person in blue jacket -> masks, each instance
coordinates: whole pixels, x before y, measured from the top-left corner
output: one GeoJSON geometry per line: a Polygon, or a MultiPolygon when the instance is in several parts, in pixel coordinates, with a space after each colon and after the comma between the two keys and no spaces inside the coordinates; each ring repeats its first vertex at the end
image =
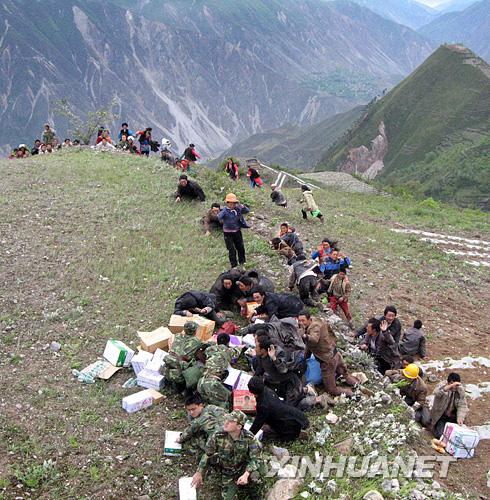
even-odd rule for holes
{"type": "Polygon", "coordinates": [[[238,199],[234,193],[228,193],[225,199],[226,205],[217,216],[219,221],[223,224],[223,231],[226,246],[228,250],[230,263],[232,268],[237,267],[238,262],[241,266],[246,264],[245,250],[241,228],[249,228],[242,215],[249,213],[249,209],[244,205],[239,203],[238,199]],[[237,252],[238,254],[238,261],[237,263],[237,252]]]}

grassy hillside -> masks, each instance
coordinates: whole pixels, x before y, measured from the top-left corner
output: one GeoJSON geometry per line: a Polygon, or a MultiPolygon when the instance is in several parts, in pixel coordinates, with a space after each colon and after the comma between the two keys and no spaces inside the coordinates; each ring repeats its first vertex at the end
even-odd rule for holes
{"type": "Polygon", "coordinates": [[[232,155],[241,157],[256,156],[262,161],[292,168],[303,169],[312,165],[318,160],[325,149],[347,131],[359,117],[364,107],[357,107],[345,113],[335,115],[311,126],[301,126],[294,124],[288,124],[265,133],[255,134],[244,140],[232,146],[220,156],[220,160],[232,155]]]}
{"type": "MultiPolygon", "coordinates": [[[[409,170],[411,165],[423,162],[432,156],[450,152],[452,148],[470,144],[485,137],[490,129],[490,82],[488,65],[469,51],[449,46],[442,46],[413,73],[379,101],[371,105],[363,119],[340,141],[324,154],[317,165],[317,169],[341,170],[347,161],[350,149],[363,145],[370,148],[371,142],[379,133],[379,126],[384,121],[388,143],[388,150],[384,160],[385,167],[377,178],[381,183],[417,181],[417,171],[409,170]]],[[[425,177],[437,182],[441,180],[439,173],[428,165],[425,177]]],[[[482,174],[484,184],[490,172],[485,170],[482,174]]],[[[475,194],[484,194],[476,188],[475,194]]],[[[455,185],[455,192],[461,186],[455,185]]]]}
{"type": "MultiPolygon", "coordinates": [[[[196,457],[188,453],[170,459],[162,454],[164,429],[181,430],[188,424],[182,400],[166,388],[164,404],[129,415],[121,407],[121,398],[137,390],[120,387],[132,374],[128,369],[117,373],[112,379],[89,385],[79,384],[70,373],[98,359],[108,338],[117,338],[136,348],[136,331],[156,328],[168,321],[175,298],[188,289],[208,290],[217,275],[228,267],[227,255],[221,234],[205,238],[198,220],[212,201],[221,201],[230,189],[251,207],[251,229],[244,232],[249,266],[255,266],[274,279],[280,292],[286,289],[287,268],[265,243],[285,219],[297,227],[309,253],[325,235],[338,240],[353,262],[351,307],[356,325],[393,300],[404,324],[422,316],[431,357],[486,354],[488,333],[480,318],[490,316],[488,270],[471,266],[432,245],[388,229],[403,226],[490,239],[490,215],[479,212],[397,198],[346,194],[335,190],[314,193],[328,223],[323,225],[316,220],[301,221],[298,189],[284,190],[291,203],[287,211],[270,203],[267,186],[253,192],[244,178],[232,186],[226,175],[201,169],[192,173],[207,193],[206,205],[187,203],[176,204],[166,196],[176,188],[178,174],[158,160],[77,152],[0,162],[0,234],[1,248],[0,379],[2,383],[2,405],[0,415],[0,499],[7,500],[28,496],[33,499],[80,500],[89,498],[126,499],[147,496],[152,500],[177,498],[177,478],[195,473],[196,457]],[[60,351],[49,348],[52,341],[60,342],[60,351]]],[[[339,457],[331,445],[351,435],[357,420],[349,410],[372,412],[375,406],[362,401],[333,409],[343,418],[324,447],[311,439],[290,446],[294,454],[330,453],[339,457]]],[[[468,496],[483,489],[490,454],[479,451],[474,459],[452,466],[448,486],[457,492],[464,487],[468,496]],[[470,466],[474,474],[462,481],[470,466]]],[[[368,478],[336,479],[337,490],[356,500],[385,480],[379,475],[368,478]]],[[[428,434],[416,435],[410,430],[408,444],[401,445],[399,424],[395,428],[395,452],[408,453],[413,445],[427,447],[428,434]]],[[[216,478],[211,475],[199,497],[203,500],[217,499],[216,478]]],[[[393,413],[399,423],[408,423],[403,407],[394,402],[380,411],[393,413]]],[[[392,453],[385,441],[373,437],[366,452],[392,453]]],[[[312,436],[324,423],[324,413],[318,410],[309,414],[312,436]]],[[[417,482],[400,477],[402,488],[399,498],[406,498],[417,482]]],[[[326,500],[331,494],[325,483],[318,482],[317,500],[326,500]]],[[[311,477],[307,476],[303,490],[311,491],[311,477]]],[[[379,431],[373,428],[360,433],[362,438],[379,431]]],[[[469,424],[480,423],[474,410],[469,424]]]]}

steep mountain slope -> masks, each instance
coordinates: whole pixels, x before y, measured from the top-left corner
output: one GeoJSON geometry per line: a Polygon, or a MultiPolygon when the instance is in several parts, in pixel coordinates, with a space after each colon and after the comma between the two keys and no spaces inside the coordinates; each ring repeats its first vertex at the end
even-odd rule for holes
{"type": "Polygon", "coordinates": [[[490,0],[484,0],[475,3],[461,12],[451,12],[444,15],[419,29],[420,33],[440,43],[462,43],[468,47],[485,60],[490,62],[490,0]]]}
{"type": "MultiPolygon", "coordinates": [[[[439,168],[432,168],[431,163],[439,154],[448,154],[456,148],[468,147],[487,137],[490,130],[490,67],[467,48],[457,45],[453,46],[442,46],[412,74],[379,101],[370,106],[360,120],[342,140],[326,152],[318,163],[317,168],[362,173],[368,178],[375,178],[384,184],[406,182],[420,183],[420,168],[413,165],[423,164],[425,183],[430,181],[442,183],[445,179],[439,168]]],[[[490,174],[489,164],[480,171],[472,191],[476,197],[486,194],[485,187],[490,174]]],[[[453,183],[453,195],[465,186],[466,181],[453,183]]],[[[434,196],[443,197],[435,192],[434,196]]]]}
{"type": "Polygon", "coordinates": [[[385,18],[397,23],[416,29],[428,23],[439,15],[436,10],[428,6],[419,3],[413,0],[353,0],[357,3],[369,9],[385,18]]]}
{"type": "MultiPolygon", "coordinates": [[[[115,94],[119,100],[119,113],[134,129],[152,124],[158,138],[165,134],[179,149],[192,140],[205,155],[222,151],[241,138],[290,122],[310,124],[367,101],[382,88],[389,87],[415,68],[431,51],[433,43],[411,30],[390,22],[355,4],[345,1],[325,2],[321,0],[272,0],[266,3],[256,0],[237,2],[216,0],[189,2],[181,0],[139,2],[161,22],[150,20],[111,4],[78,0],[6,1],[2,5],[3,25],[0,29],[0,115],[3,125],[3,143],[31,142],[40,133],[47,118],[52,120],[50,101],[66,98],[74,109],[83,113],[109,101],[115,94]],[[360,85],[357,81],[361,70],[364,78],[360,85]]],[[[66,123],[56,117],[55,125],[62,138],[66,131],[66,123]]]]}
{"type": "Polygon", "coordinates": [[[443,3],[434,7],[434,10],[442,14],[458,11],[462,11],[478,1],[479,0],[451,0],[453,1],[443,3]]]}
{"type": "Polygon", "coordinates": [[[307,170],[316,163],[325,149],[349,129],[360,116],[364,107],[359,106],[347,112],[335,115],[311,126],[302,126],[294,124],[286,124],[281,127],[262,133],[253,135],[245,140],[233,145],[219,157],[220,161],[230,155],[242,157],[251,156],[258,156],[262,162],[278,164],[282,166],[307,170]]]}

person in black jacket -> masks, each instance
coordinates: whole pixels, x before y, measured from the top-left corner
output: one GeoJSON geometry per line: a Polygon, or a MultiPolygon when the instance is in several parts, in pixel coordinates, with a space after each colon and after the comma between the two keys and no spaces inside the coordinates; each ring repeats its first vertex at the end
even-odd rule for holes
{"type": "Polygon", "coordinates": [[[248,386],[250,392],[256,396],[256,416],[253,424],[250,430],[255,435],[265,424],[269,426],[271,430],[281,438],[288,441],[297,439],[303,431],[309,427],[309,420],[300,410],[282,402],[274,392],[268,388],[264,387],[264,381],[259,377],[255,376],[250,379],[248,386]]]}
{"type": "MultiPolygon", "coordinates": [[[[387,330],[392,336],[395,341],[396,348],[398,348],[402,331],[402,325],[400,321],[397,317],[397,310],[394,306],[390,305],[385,307],[384,314],[375,317],[379,322],[386,321],[388,325],[388,329],[387,330]]],[[[364,324],[355,331],[349,334],[351,337],[362,338],[366,337],[367,329],[367,323],[364,324]]]]}
{"type": "Polygon", "coordinates": [[[254,269],[245,272],[239,279],[237,284],[239,289],[238,298],[238,303],[241,307],[245,307],[247,302],[253,302],[253,295],[256,289],[260,288],[267,292],[274,292],[275,286],[273,282],[270,279],[259,273],[254,269]]]}
{"type": "Polygon", "coordinates": [[[219,310],[231,310],[237,308],[237,299],[239,292],[237,281],[243,273],[243,270],[239,268],[233,268],[228,271],[219,275],[216,281],[209,292],[215,294],[217,299],[217,305],[219,310]]]}
{"type": "Polygon", "coordinates": [[[220,325],[224,322],[223,316],[218,309],[216,295],[210,293],[192,290],[179,296],[175,303],[173,315],[190,316],[197,314],[201,315],[215,322],[220,325]]]}
{"type": "Polygon", "coordinates": [[[301,240],[295,231],[294,227],[288,225],[288,223],[283,223],[280,227],[280,232],[279,236],[281,240],[285,241],[293,250],[297,256],[304,254],[304,249],[303,244],[301,240]]]}
{"type": "Polygon", "coordinates": [[[201,187],[197,182],[192,180],[188,180],[187,175],[183,174],[179,178],[179,184],[175,193],[174,194],[175,198],[175,202],[181,201],[181,199],[186,198],[194,200],[198,198],[203,204],[205,200],[205,195],[201,187]]]}
{"type": "Polygon", "coordinates": [[[249,321],[255,315],[267,314],[270,319],[274,315],[280,319],[288,317],[298,317],[299,312],[304,308],[304,304],[300,298],[296,296],[288,294],[279,294],[265,291],[259,287],[254,290],[253,298],[259,305],[248,317],[249,321]]]}

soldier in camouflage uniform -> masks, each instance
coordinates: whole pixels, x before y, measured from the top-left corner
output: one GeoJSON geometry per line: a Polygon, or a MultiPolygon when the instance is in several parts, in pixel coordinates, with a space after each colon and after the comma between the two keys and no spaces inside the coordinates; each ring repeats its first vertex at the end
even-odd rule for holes
{"type": "Polygon", "coordinates": [[[204,454],[200,461],[197,472],[193,477],[192,485],[198,487],[202,482],[202,475],[206,466],[213,465],[221,475],[222,500],[234,500],[242,497],[248,492],[248,498],[254,500],[263,500],[261,477],[265,472],[265,465],[262,459],[259,443],[252,433],[243,428],[247,418],[245,414],[238,410],[233,410],[226,418],[224,428],[211,435],[206,444],[204,454]]]}
{"type": "Polygon", "coordinates": [[[205,450],[205,446],[209,436],[219,429],[223,429],[227,414],[226,410],[214,405],[209,405],[204,407],[202,399],[198,395],[193,395],[186,399],[186,406],[189,413],[193,419],[189,427],[183,432],[178,440],[181,443],[188,443],[191,448],[201,453],[205,450]]]}
{"type": "Polygon", "coordinates": [[[209,347],[206,351],[206,362],[204,375],[199,381],[197,389],[202,398],[205,403],[219,406],[229,411],[229,406],[231,391],[223,385],[222,381],[232,360],[240,356],[243,346],[239,346],[234,348],[229,348],[230,336],[226,333],[220,333],[217,338],[217,345],[209,347]]]}
{"type": "Polygon", "coordinates": [[[184,324],[184,332],[176,334],[171,348],[169,351],[169,355],[165,357],[164,375],[167,380],[176,384],[178,392],[185,391],[186,386],[182,371],[191,366],[195,363],[195,357],[198,351],[207,348],[210,344],[194,335],[199,326],[196,322],[190,321],[184,324]]]}

